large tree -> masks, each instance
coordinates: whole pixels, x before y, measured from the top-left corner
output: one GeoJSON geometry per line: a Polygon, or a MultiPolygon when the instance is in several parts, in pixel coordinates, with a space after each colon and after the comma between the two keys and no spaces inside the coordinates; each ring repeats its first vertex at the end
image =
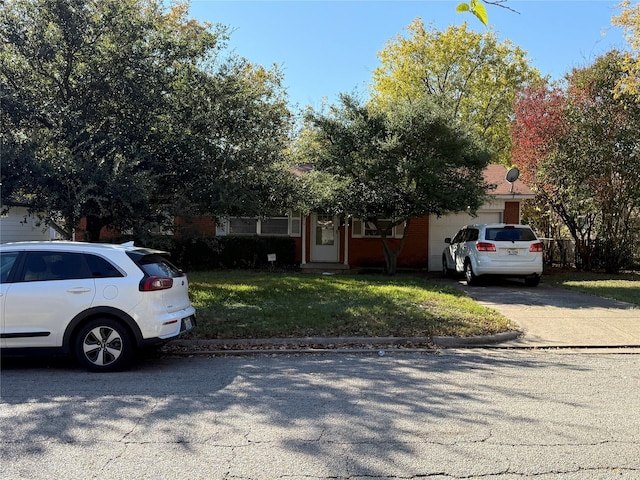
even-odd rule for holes
{"type": "Polygon", "coordinates": [[[471,30],[465,24],[440,31],[431,26],[428,30],[419,18],[407,27],[407,35],[399,35],[388,43],[378,54],[381,65],[374,71],[372,86],[372,101],[382,109],[397,101],[414,101],[424,96],[429,96],[442,107],[450,121],[465,124],[476,141],[482,141],[493,154],[493,161],[510,165],[510,119],[513,112],[513,103],[518,91],[539,79],[539,72],[528,64],[525,52],[508,41],[499,42],[495,33],[491,29],[479,34],[471,30]]]}
{"type": "Polygon", "coordinates": [[[600,247],[598,261],[609,271],[615,272],[628,262],[633,245],[638,243],[638,231],[633,222],[640,214],[640,166],[637,133],[640,127],[640,106],[633,95],[614,93],[615,86],[626,74],[621,61],[623,57],[619,52],[613,51],[600,57],[589,67],[574,70],[568,75],[566,88],[542,88],[528,91],[519,98],[514,125],[514,159],[546,202],[562,219],[576,242],[579,255],[579,266],[588,269],[592,268],[596,244],[600,247]]]}
{"type": "Polygon", "coordinates": [[[287,137],[289,118],[278,71],[255,67],[239,57],[223,57],[227,35],[226,26],[203,24],[188,18],[188,4],[173,4],[169,9],[159,0],[8,0],[0,12],[0,72],[3,157],[2,164],[3,199],[24,201],[70,238],[81,217],[86,218],[89,239],[96,239],[102,226],[136,230],[149,223],[161,221],[163,216],[189,212],[219,214],[246,203],[247,191],[254,194],[247,210],[269,203],[255,197],[273,195],[269,178],[287,137]]]}
{"type": "Polygon", "coordinates": [[[622,64],[627,73],[624,77],[619,79],[615,87],[617,93],[633,95],[637,98],[640,93],[640,3],[627,0],[623,0],[618,6],[620,13],[612,18],[612,24],[623,28],[625,38],[630,46],[630,51],[626,52],[622,60],[622,64]]]}
{"type": "Polygon", "coordinates": [[[310,113],[307,118],[311,130],[305,141],[311,151],[306,153],[316,162],[316,169],[332,180],[334,189],[324,196],[329,200],[322,206],[331,213],[348,215],[364,219],[374,224],[381,239],[387,273],[395,274],[397,261],[409,232],[411,218],[432,214],[440,215],[469,209],[474,212],[482,203],[487,185],[484,184],[482,172],[488,161],[488,155],[472,141],[463,130],[452,125],[431,98],[423,98],[413,102],[398,102],[383,110],[364,105],[352,97],[343,95],[340,103],[325,113],[310,113]],[[388,240],[393,226],[405,224],[403,239],[395,249],[388,240]]]}

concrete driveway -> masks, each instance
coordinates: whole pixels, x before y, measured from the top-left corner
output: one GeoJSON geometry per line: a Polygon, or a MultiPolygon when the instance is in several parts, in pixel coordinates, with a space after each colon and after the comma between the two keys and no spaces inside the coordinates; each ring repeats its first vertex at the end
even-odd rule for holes
{"type": "Polygon", "coordinates": [[[535,288],[525,287],[522,282],[505,280],[501,280],[474,287],[467,286],[465,281],[451,281],[451,283],[482,305],[496,310],[519,325],[524,333],[520,338],[499,344],[508,347],[640,347],[640,309],[632,304],[548,286],[543,283],[535,288]]]}

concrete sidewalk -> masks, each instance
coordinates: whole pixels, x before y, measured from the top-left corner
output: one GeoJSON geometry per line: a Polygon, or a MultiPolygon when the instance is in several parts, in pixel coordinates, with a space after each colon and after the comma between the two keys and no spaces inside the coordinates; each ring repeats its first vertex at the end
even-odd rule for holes
{"type": "Polygon", "coordinates": [[[502,342],[498,345],[509,347],[549,348],[558,347],[606,347],[629,347],[640,348],[640,309],[634,305],[610,299],[603,298],[565,289],[555,288],[542,284],[536,288],[524,287],[521,282],[503,282],[474,287],[468,287],[464,281],[449,281],[455,286],[482,305],[496,310],[519,325],[523,332],[520,337],[502,342]]]}

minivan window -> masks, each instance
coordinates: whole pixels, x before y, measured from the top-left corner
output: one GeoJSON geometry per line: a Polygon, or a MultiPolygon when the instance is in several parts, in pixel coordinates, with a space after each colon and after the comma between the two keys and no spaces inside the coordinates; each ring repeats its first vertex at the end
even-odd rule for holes
{"type": "Polygon", "coordinates": [[[466,232],[466,230],[460,230],[455,236],[451,242],[453,244],[462,242],[466,232]]]}
{"type": "Polygon", "coordinates": [[[477,229],[473,228],[472,229],[468,229],[466,234],[465,241],[476,241],[478,240],[479,232],[477,229]]]}
{"type": "Polygon", "coordinates": [[[486,240],[501,241],[532,241],[536,240],[535,235],[531,229],[527,228],[487,228],[486,235],[486,240]]]}

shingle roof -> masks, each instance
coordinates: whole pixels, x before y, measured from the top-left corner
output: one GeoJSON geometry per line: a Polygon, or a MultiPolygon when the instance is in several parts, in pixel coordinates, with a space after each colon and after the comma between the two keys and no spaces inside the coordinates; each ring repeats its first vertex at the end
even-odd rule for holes
{"type": "Polygon", "coordinates": [[[536,195],[533,191],[519,179],[513,183],[513,189],[512,191],[511,183],[506,180],[507,168],[502,165],[497,165],[493,164],[486,167],[484,171],[484,178],[487,183],[496,186],[495,188],[490,190],[488,194],[497,195],[509,195],[513,194],[524,195],[536,195]]]}

